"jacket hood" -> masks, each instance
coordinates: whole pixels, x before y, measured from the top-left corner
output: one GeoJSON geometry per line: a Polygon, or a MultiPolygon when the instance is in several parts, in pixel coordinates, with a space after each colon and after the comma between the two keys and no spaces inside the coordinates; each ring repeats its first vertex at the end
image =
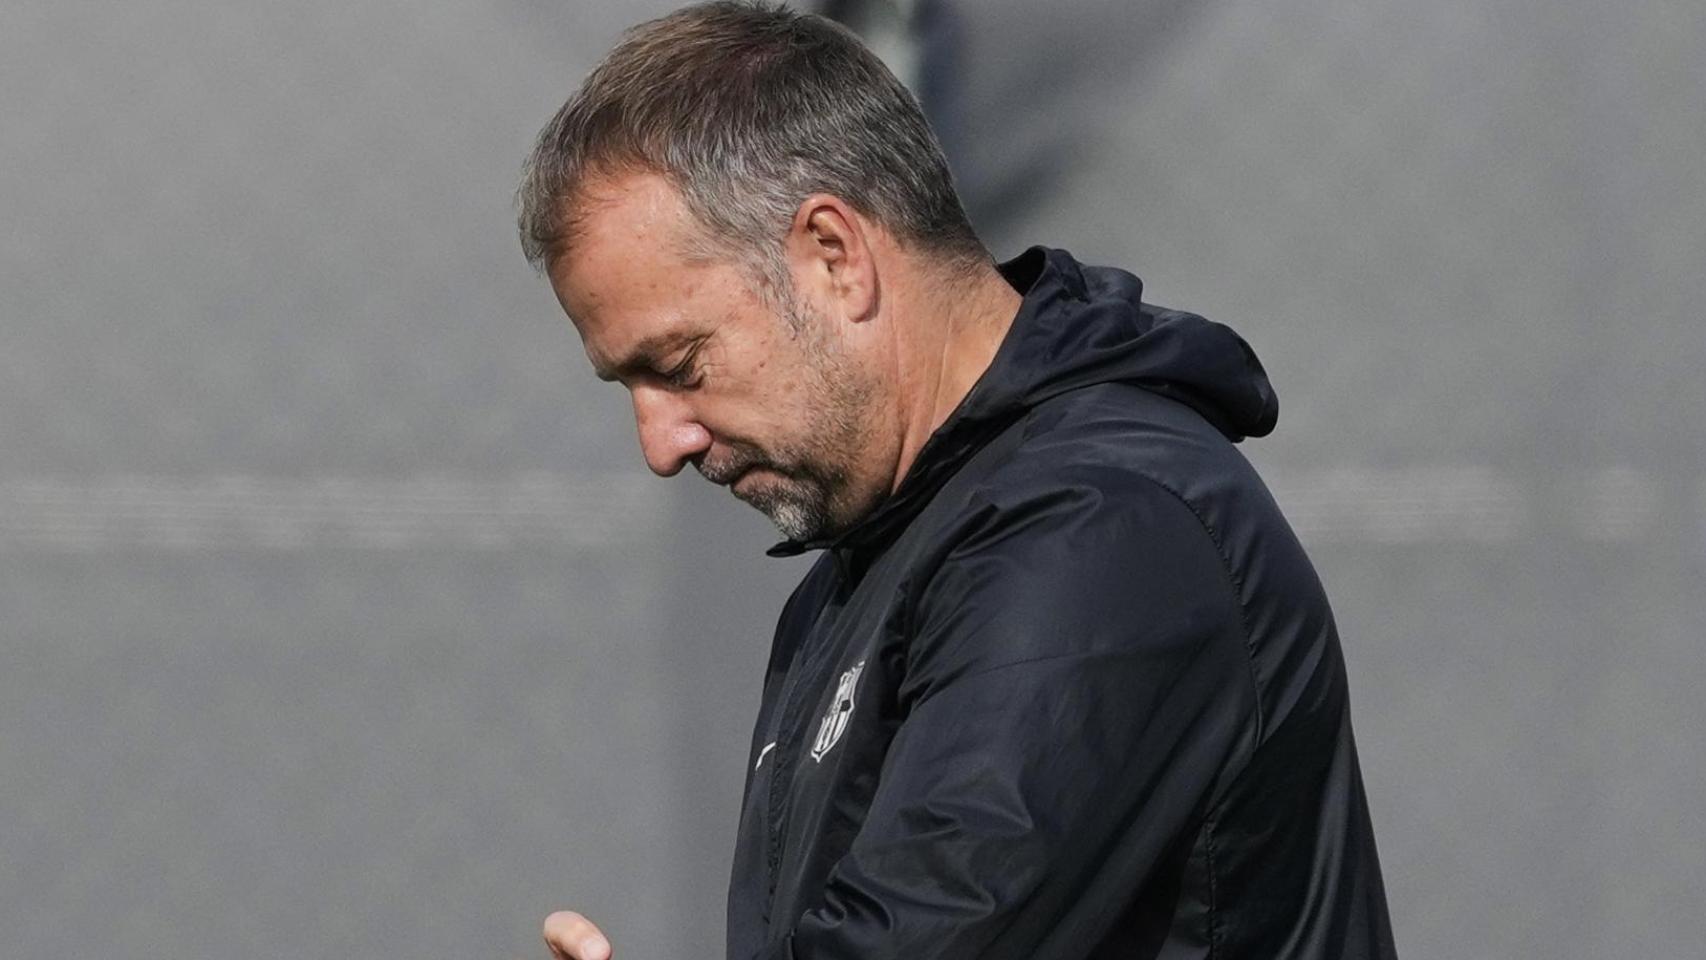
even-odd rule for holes
{"type": "Polygon", "coordinates": [[[1270,433],[1276,424],[1279,403],[1262,366],[1250,347],[1230,328],[1195,315],[1142,303],[1142,280],[1121,269],[1082,265],[1066,251],[1035,246],[998,269],[1024,298],[1011,327],[987,370],[922,448],[899,488],[869,515],[835,540],[785,541],[768,551],[778,557],[826,547],[870,548],[889,542],[957,469],[1000,430],[1040,403],[1066,392],[1103,383],[1129,383],[1189,405],[1233,442],[1270,433]]]}

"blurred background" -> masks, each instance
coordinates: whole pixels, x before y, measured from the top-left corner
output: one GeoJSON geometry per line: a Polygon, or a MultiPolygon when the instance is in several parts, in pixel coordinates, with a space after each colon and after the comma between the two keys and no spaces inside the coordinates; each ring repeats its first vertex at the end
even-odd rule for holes
{"type": "MultiPolygon", "coordinates": [[[[571,905],[603,924],[625,959],[720,956],[724,887],[749,729],[775,614],[803,565],[761,555],[774,538],[764,519],[693,476],[666,483],[644,471],[623,392],[593,380],[572,330],[518,253],[509,198],[530,139],[624,27],[674,4],[574,0],[10,3],[0,14],[0,957],[541,957],[545,913],[571,905]]],[[[1706,935],[1706,697],[1706,325],[1706,13],[1695,0],[1286,0],[1056,0],[832,2],[916,88],[941,129],[975,223],[1003,258],[1039,241],[1139,273],[1151,300],[1233,324],[1264,358],[1283,403],[1277,434],[1246,445],[1314,556],[1341,620],[1359,740],[1400,951],[1407,957],[1697,957],[1706,935]]]]}

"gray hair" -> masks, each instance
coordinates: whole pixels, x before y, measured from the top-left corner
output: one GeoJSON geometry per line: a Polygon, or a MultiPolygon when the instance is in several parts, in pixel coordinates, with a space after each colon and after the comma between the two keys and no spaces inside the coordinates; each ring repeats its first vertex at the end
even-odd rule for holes
{"type": "Polygon", "coordinates": [[[802,200],[815,192],[835,195],[905,244],[964,265],[991,260],[962,210],[944,156],[916,101],[887,68],[846,29],[826,19],[767,3],[715,2],[691,6],[631,29],[540,133],[517,193],[521,245],[531,264],[544,271],[573,243],[579,220],[582,187],[594,176],[644,171],[662,175],[674,185],[707,234],[693,248],[708,258],[743,261],[773,285],[785,283],[780,245],[802,200]]]}

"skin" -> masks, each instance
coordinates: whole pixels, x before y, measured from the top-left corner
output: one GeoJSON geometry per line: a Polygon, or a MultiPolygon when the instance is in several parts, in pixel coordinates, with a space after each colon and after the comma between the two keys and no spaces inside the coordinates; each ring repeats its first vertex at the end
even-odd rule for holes
{"type": "MultiPolygon", "coordinates": [[[[668,180],[648,172],[625,172],[594,180],[582,188],[580,229],[571,248],[547,270],[553,289],[579,334],[596,373],[629,389],[643,456],[654,473],[671,477],[688,465],[770,516],[785,535],[801,539],[833,535],[856,523],[899,486],[926,440],[949,416],[992,360],[1022,300],[992,265],[949,265],[905,244],[837,197],[815,193],[800,204],[779,252],[792,290],[764,292],[752,271],[732,259],[708,261],[688,251],[706,248],[703,230],[668,180]]],[[[599,929],[578,913],[560,910],[545,920],[544,937],[554,956],[566,960],[608,960],[612,946],[599,929]]]]}

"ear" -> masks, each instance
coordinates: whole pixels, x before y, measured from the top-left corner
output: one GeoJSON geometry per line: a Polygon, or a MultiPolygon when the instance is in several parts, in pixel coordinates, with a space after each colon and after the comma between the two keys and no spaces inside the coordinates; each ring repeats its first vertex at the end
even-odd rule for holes
{"type": "Polygon", "coordinates": [[[874,315],[877,304],[877,274],[873,246],[876,227],[842,200],[829,194],[814,194],[806,198],[797,209],[785,246],[795,282],[821,307],[841,319],[859,323],[874,315]]]}

